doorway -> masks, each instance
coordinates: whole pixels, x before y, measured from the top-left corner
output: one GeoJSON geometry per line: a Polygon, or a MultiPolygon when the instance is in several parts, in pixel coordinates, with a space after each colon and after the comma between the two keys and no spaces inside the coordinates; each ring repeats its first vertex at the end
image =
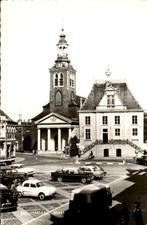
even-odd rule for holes
{"type": "Polygon", "coordinates": [[[104,144],[108,143],[108,129],[103,129],[103,143],[106,143],[104,144]]]}

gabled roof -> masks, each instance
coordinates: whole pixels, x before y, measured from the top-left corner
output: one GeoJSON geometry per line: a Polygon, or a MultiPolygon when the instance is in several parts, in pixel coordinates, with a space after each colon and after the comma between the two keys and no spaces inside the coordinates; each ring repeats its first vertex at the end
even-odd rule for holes
{"type": "Polygon", "coordinates": [[[48,121],[46,120],[50,118],[55,118],[61,120],[63,122],[68,123],[72,123],[72,120],[65,117],[59,114],[55,113],[51,113],[43,117],[35,122],[36,124],[40,123],[44,121],[48,121]]]}
{"type": "Polygon", "coordinates": [[[0,109],[0,116],[1,122],[3,120],[8,122],[6,123],[16,124],[16,122],[11,119],[5,112],[0,109]]]}
{"type": "MultiPolygon", "coordinates": [[[[70,102],[69,106],[69,112],[64,113],[60,113],[60,115],[72,120],[74,124],[75,123],[78,123],[78,118],[77,114],[75,114],[74,110],[72,114],[72,110],[70,110],[71,107],[76,107],[80,108],[80,103],[82,100],[82,104],[84,102],[85,98],[80,96],[76,95],[76,97],[74,101],[70,102]]],[[[51,113],[50,108],[50,103],[47,103],[47,104],[43,106],[43,111],[33,118],[32,117],[32,121],[36,121],[39,120],[44,117],[50,114],[51,113]]]]}
{"type": "MultiPolygon", "coordinates": [[[[112,84],[114,88],[117,88],[118,92],[118,94],[123,104],[126,106],[127,110],[143,110],[130,91],[126,83],[127,82],[123,82],[119,81],[115,82],[112,81],[112,84]]],[[[94,84],[90,93],[88,97],[85,101],[83,105],[81,110],[95,110],[96,108],[96,106],[98,106],[101,100],[105,93],[106,83],[106,82],[94,83],[96,84],[94,84]]]]}

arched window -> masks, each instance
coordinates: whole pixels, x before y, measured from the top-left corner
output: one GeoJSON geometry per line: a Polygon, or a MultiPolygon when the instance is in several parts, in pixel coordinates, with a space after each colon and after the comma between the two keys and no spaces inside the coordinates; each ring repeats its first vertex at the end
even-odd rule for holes
{"type": "Polygon", "coordinates": [[[63,74],[61,72],[60,77],[60,86],[63,86],[63,74]]]}
{"type": "Polygon", "coordinates": [[[58,86],[58,74],[55,74],[54,85],[57,86],[58,86]]]}
{"type": "Polygon", "coordinates": [[[59,90],[56,94],[55,98],[55,102],[56,106],[61,106],[62,104],[62,95],[60,91],[59,90]]]}

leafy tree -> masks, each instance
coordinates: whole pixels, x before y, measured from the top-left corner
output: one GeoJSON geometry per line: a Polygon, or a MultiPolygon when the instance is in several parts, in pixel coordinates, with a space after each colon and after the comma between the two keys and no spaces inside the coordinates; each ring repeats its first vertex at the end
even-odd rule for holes
{"type": "Polygon", "coordinates": [[[74,156],[78,155],[78,146],[77,148],[78,139],[76,135],[75,136],[70,138],[70,156],[74,156]]]}

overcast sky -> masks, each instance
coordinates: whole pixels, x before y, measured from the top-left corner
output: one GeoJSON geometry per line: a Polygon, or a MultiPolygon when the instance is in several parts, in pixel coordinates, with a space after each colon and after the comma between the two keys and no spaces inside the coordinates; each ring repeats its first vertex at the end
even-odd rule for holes
{"type": "Polygon", "coordinates": [[[144,110],[147,110],[147,47],[147,0],[107,0],[17,0],[9,0],[1,2],[2,12],[2,31],[2,41],[2,82],[1,89],[2,95],[1,104],[2,110],[10,116],[15,122],[18,118],[18,114],[22,114],[22,119],[28,119],[34,117],[42,111],[42,106],[49,102],[49,73],[48,69],[52,67],[57,56],[57,44],[62,26],[63,25],[69,46],[69,58],[73,66],[77,71],[77,94],[82,96],[87,97],[95,80],[106,79],[105,72],[109,64],[112,74],[110,79],[126,79],[129,88],[136,99],[140,104],[144,110]]]}

